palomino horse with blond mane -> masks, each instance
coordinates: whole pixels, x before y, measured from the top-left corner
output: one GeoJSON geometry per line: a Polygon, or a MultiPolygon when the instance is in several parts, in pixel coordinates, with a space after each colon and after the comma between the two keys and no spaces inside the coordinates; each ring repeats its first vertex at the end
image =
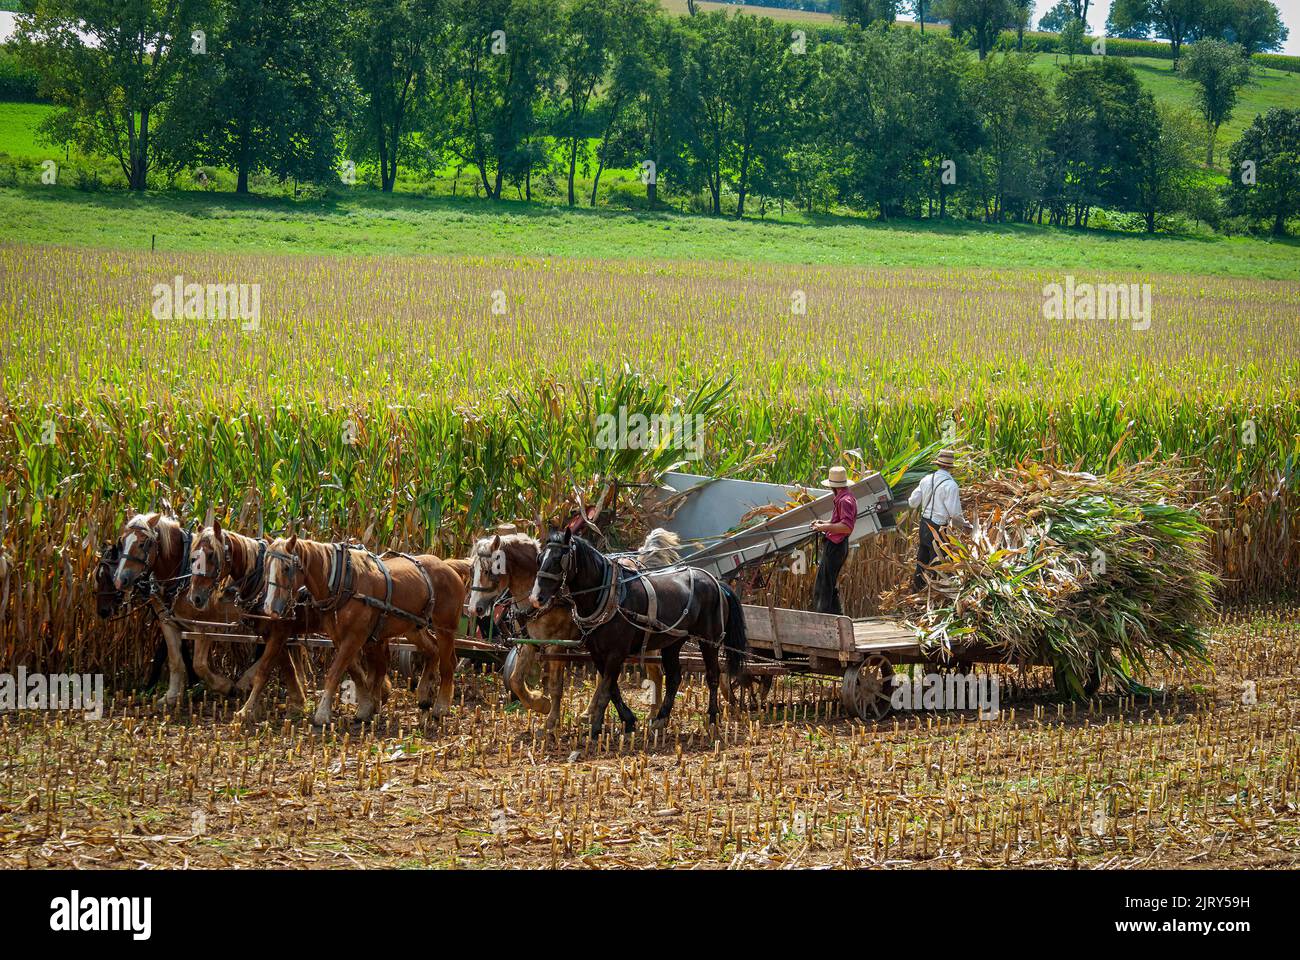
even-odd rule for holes
{"type": "MultiPolygon", "coordinates": [[[[223,528],[219,520],[215,519],[194,538],[191,554],[191,569],[188,598],[194,608],[205,613],[218,606],[234,604],[241,618],[247,619],[262,605],[265,587],[265,565],[268,541],[244,536],[223,528]]],[[[303,648],[288,646],[292,636],[315,632],[319,629],[319,617],[307,608],[300,608],[293,619],[252,619],[253,631],[264,639],[263,653],[252,669],[247,700],[236,714],[237,719],[256,720],[260,714],[260,699],[273,665],[278,665],[288,690],[290,711],[296,713],[304,710],[306,701],[303,678],[310,675],[303,648]]]]}
{"type": "Polygon", "coordinates": [[[371,720],[387,696],[388,640],[408,637],[426,657],[426,668],[417,688],[418,706],[440,717],[450,711],[456,658],[455,637],[463,607],[465,583],[460,573],[437,556],[394,553],[375,555],[357,544],[317,542],[292,536],[275,540],[267,551],[267,588],[262,609],[268,616],[291,620],[300,605],[320,615],[321,626],[335,648],[313,722],[319,726],[328,725],[343,674],[353,667],[362,667],[367,682],[357,684],[357,721],[371,720]],[[434,663],[438,666],[439,688],[437,699],[430,698],[434,663]]]}
{"type": "MultiPolygon", "coordinates": [[[[118,595],[144,594],[158,619],[167,647],[169,682],[164,701],[170,707],[178,703],[185,689],[188,672],[183,650],[182,621],[200,622],[214,616],[223,622],[239,618],[239,608],[226,601],[218,602],[212,611],[203,611],[196,607],[183,592],[191,576],[190,534],[176,519],[154,512],[134,514],[126,521],[112,552],[117,561],[112,573],[111,585],[118,595]]],[[[193,669],[209,691],[221,695],[229,695],[251,683],[252,667],[236,682],[215,672],[210,665],[211,638],[201,629],[194,645],[193,669]]],[[[114,600],[101,594],[103,603],[110,606],[114,600]]]]}
{"type": "MultiPolygon", "coordinates": [[[[516,628],[521,626],[533,640],[572,641],[580,639],[580,633],[573,620],[571,608],[564,603],[554,602],[541,609],[534,609],[528,600],[540,563],[541,545],[538,540],[522,533],[507,533],[479,539],[471,556],[469,611],[475,617],[485,616],[500,602],[508,603],[507,618],[516,628]]],[[[549,734],[556,729],[561,715],[566,663],[553,659],[546,663],[544,693],[528,687],[527,675],[537,659],[537,647],[524,643],[516,647],[506,680],[511,690],[530,711],[547,715],[545,729],[549,734]]],[[[662,528],[655,528],[636,552],[623,558],[639,568],[661,567],[679,561],[677,535],[662,528]]],[[[657,662],[649,662],[644,666],[654,689],[654,710],[661,706],[663,673],[657,662]]],[[[549,652],[562,647],[546,647],[549,652]]]]}

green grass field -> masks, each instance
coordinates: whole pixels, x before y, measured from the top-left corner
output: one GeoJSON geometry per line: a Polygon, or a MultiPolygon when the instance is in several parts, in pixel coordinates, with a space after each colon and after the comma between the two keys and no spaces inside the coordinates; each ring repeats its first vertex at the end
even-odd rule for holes
{"type": "Polygon", "coordinates": [[[62,157],[63,149],[39,142],[37,128],[41,121],[56,108],[47,104],[0,102],[0,155],[8,155],[11,159],[26,160],[38,160],[62,157]]]}
{"type": "Polygon", "coordinates": [[[1148,236],[1098,231],[1080,232],[1024,225],[902,221],[885,223],[861,218],[829,217],[805,222],[742,221],[704,216],[564,208],[532,203],[383,195],[367,190],[319,201],[240,198],[224,193],[152,193],[140,196],[114,191],[87,193],[63,187],[0,188],[0,217],[7,241],[146,250],[155,234],[159,250],[374,254],[393,253],[728,260],[839,265],[1084,269],[1300,280],[1300,241],[1245,238],[1148,236]]]}

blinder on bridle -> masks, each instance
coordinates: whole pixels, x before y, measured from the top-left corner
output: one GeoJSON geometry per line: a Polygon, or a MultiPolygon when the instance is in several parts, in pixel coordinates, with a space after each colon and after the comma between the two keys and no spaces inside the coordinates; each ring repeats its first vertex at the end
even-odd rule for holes
{"type": "Polygon", "coordinates": [[[558,586],[552,598],[566,599],[568,574],[571,572],[574,541],[570,539],[566,541],[548,541],[543,549],[543,561],[539,566],[537,577],[540,580],[558,581],[558,586]],[[560,558],[560,573],[556,574],[545,568],[545,558],[547,553],[553,549],[559,552],[560,558]]]}
{"type": "MultiPolygon", "coordinates": [[[[271,561],[277,560],[289,566],[291,571],[289,584],[271,578],[271,567],[268,562],[266,574],[268,585],[283,590],[288,594],[291,590],[293,584],[303,572],[304,566],[302,559],[296,554],[272,549],[268,547],[266,551],[266,560],[271,561]]],[[[287,614],[296,607],[305,603],[311,598],[309,592],[305,584],[298,589],[286,611],[287,614]]]]}
{"type": "Polygon", "coordinates": [[[112,579],[112,570],[120,561],[122,553],[120,542],[105,542],[96,563],[94,578],[96,597],[112,597],[115,603],[122,601],[122,591],[117,588],[112,579]],[[103,586],[106,581],[108,586],[103,586]]]}
{"type": "Polygon", "coordinates": [[[228,541],[213,534],[213,539],[218,539],[219,547],[213,551],[215,569],[210,571],[204,570],[199,576],[207,577],[211,580],[213,589],[218,587],[225,575],[225,570],[229,568],[232,563],[231,549],[228,541]]]}
{"type": "Polygon", "coordinates": [[[126,559],[141,565],[144,569],[151,569],[158,549],[159,536],[156,530],[146,525],[133,524],[127,527],[125,531],[140,534],[143,540],[142,556],[135,556],[122,546],[122,538],[115,546],[118,552],[119,559],[126,559]]]}

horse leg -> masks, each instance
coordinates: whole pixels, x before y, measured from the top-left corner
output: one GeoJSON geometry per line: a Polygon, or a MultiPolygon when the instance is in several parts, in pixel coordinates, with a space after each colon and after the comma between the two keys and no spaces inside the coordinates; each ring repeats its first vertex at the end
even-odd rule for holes
{"type": "Polygon", "coordinates": [[[591,725],[591,735],[593,739],[599,738],[603,730],[605,713],[613,695],[613,688],[617,683],[622,665],[617,655],[610,655],[598,670],[598,680],[594,693],[589,713],[591,725]]]}
{"type": "Polygon", "coordinates": [[[178,704],[185,689],[187,674],[186,663],[183,654],[183,643],[179,625],[171,620],[160,617],[159,620],[167,648],[169,672],[169,683],[164,699],[165,706],[170,709],[178,704]]]}
{"type": "Polygon", "coordinates": [[[168,661],[168,644],[165,635],[160,635],[157,642],[149,673],[144,684],[144,690],[149,690],[158,684],[161,679],[163,667],[168,661]]]}
{"type": "Polygon", "coordinates": [[[717,646],[706,640],[698,641],[704,663],[706,679],[709,691],[709,704],[708,709],[709,723],[711,728],[716,726],[719,712],[719,690],[720,670],[717,646]]]}
{"type": "Polygon", "coordinates": [[[549,710],[545,725],[546,734],[553,734],[558,727],[562,713],[566,663],[561,660],[545,661],[545,671],[546,687],[549,699],[549,710]]]}
{"type": "Polygon", "coordinates": [[[235,682],[233,692],[247,693],[251,688],[258,665],[266,654],[266,643],[256,645],[253,654],[253,662],[241,674],[235,682]]]}
{"type": "Polygon", "coordinates": [[[375,718],[385,698],[385,686],[387,681],[388,643],[382,640],[366,644],[361,653],[365,666],[365,672],[368,682],[363,686],[357,683],[357,709],[355,720],[360,723],[365,723],[375,718]]]}
{"type": "Polygon", "coordinates": [[[635,729],[636,721],[635,713],[628,706],[622,698],[618,680],[621,670],[612,673],[613,680],[610,685],[610,699],[614,706],[617,714],[624,725],[624,734],[630,738],[635,729]]]}
{"type": "Polygon", "coordinates": [[[654,686],[654,694],[652,704],[652,713],[657,713],[662,704],[664,695],[664,673],[661,664],[648,661],[645,665],[645,674],[654,686]]]}
{"type": "Polygon", "coordinates": [[[210,660],[212,641],[209,634],[205,631],[201,631],[198,638],[194,642],[194,669],[204,683],[206,690],[219,695],[226,696],[233,693],[233,685],[229,679],[216,673],[210,666],[210,660]]]}
{"type": "Polygon", "coordinates": [[[665,686],[661,704],[652,723],[652,729],[662,729],[666,727],[675,701],[681,678],[680,652],[684,641],[679,640],[660,650],[662,672],[665,682],[665,686]]]}
{"type": "Polygon", "coordinates": [[[281,674],[288,691],[288,704],[290,714],[296,717],[301,716],[305,710],[306,700],[305,678],[311,676],[307,660],[306,647],[299,645],[289,645],[286,640],[281,646],[279,660],[281,674]]]}
{"type": "Polygon", "coordinates": [[[531,713],[550,714],[552,707],[544,693],[529,687],[526,680],[526,675],[537,661],[537,648],[531,644],[521,644],[516,648],[515,659],[515,666],[510,679],[509,689],[531,713]]]}
{"type": "Polygon", "coordinates": [[[363,672],[355,669],[354,664],[363,641],[361,637],[354,635],[346,637],[331,636],[335,646],[335,653],[327,671],[320,701],[313,717],[313,725],[323,727],[330,723],[333,704],[345,672],[351,674],[358,688],[358,701],[363,684],[368,686],[368,679],[363,672]],[[357,680],[357,674],[361,674],[361,681],[357,680]]]}
{"type": "Polygon", "coordinates": [[[440,718],[450,713],[454,686],[454,675],[457,659],[455,648],[455,635],[452,629],[434,628],[433,632],[437,640],[439,657],[439,692],[432,709],[432,717],[440,718]]]}
{"type": "Polygon", "coordinates": [[[422,629],[412,636],[412,640],[417,644],[424,659],[424,663],[416,689],[417,702],[418,708],[422,711],[430,709],[433,702],[432,691],[434,680],[437,675],[440,653],[436,639],[431,631],[422,629]]]}
{"type": "Polygon", "coordinates": [[[271,664],[280,657],[285,636],[280,628],[273,626],[263,647],[264,653],[253,666],[253,673],[248,696],[243,706],[235,715],[236,719],[254,721],[260,718],[260,698],[268,678],[271,664]]]}

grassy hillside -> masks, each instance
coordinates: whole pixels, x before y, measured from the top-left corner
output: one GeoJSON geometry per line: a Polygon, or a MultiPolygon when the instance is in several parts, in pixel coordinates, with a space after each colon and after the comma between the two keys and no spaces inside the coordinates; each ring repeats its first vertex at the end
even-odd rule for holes
{"type": "MultiPolygon", "coordinates": [[[[1241,91],[1239,102],[1230,119],[1219,129],[1216,150],[1224,150],[1237,139],[1256,116],[1277,108],[1294,108],[1300,104],[1300,74],[1255,66],[1251,82],[1241,91]]],[[[1143,85],[1161,103],[1185,108],[1195,113],[1194,85],[1172,70],[1172,61],[1135,57],[1124,59],[1134,69],[1143,85]]],[[[1032,55],[1035,69],[1046,76],[1053,76],[1070,60],[1062,54],[1039,53],[1032,55]]],[[[1075,61],[1090,61],[1091,56],[1076,56],[1075,61]]]]}
{"type": "Polygon", "coordinates": [[[1147,236],[1099,231],[1078,232],[1026,225],[989,225],[961,222],[880,221],[843,217],[783,221],[736,220],[694,215],[575,209],[520,202],[382,195],[368,190],[313,201],[238,197],[223,193],[155,193],[139,196],[117,191],[87,193],[59,186],[0,189],[0,222],[7,224],[6,241],[147,250],[155,234],[159,250],[376,254],[389,253],[561,256],[565,257],[698,259],[901,267],[910,266],[1078,269],[1229,276],[1300,280],[1300,241],[1241,238],[1147,236]]]}

